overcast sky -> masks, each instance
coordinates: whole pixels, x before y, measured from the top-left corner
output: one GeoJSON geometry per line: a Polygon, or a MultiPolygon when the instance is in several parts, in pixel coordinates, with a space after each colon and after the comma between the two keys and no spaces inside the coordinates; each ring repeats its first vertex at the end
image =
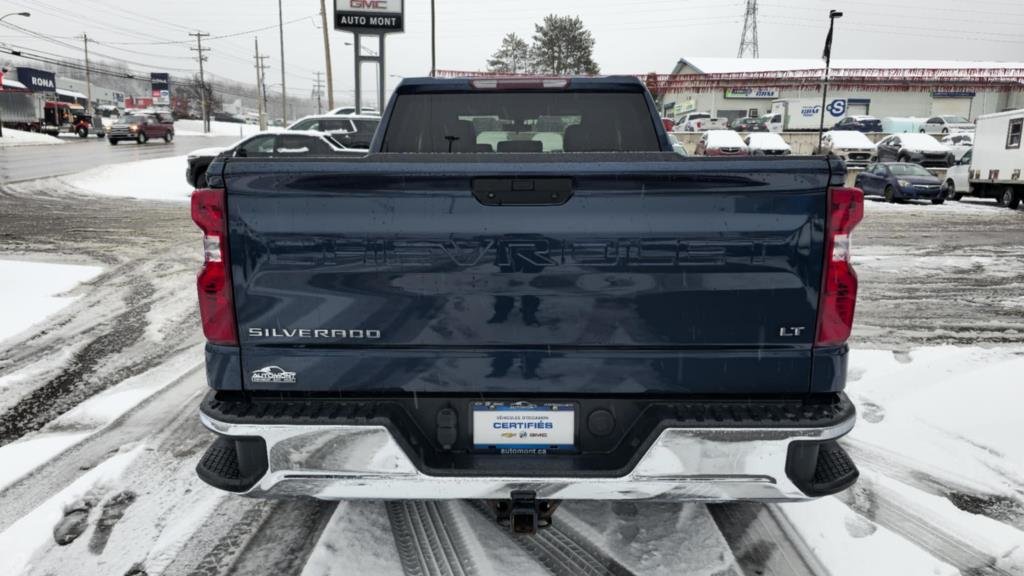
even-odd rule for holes
{"type": "MultiPolygon", "coordinates": [[[[535,24],[547,14],[579,15],[596,38],[595,58],[604,73],[668,72],[682,56],[735,56],[741,34],[745,0],[436,0],[439,69],[481,70],[505,33],[515,32],[529,39],[535,24]]],[[[820,57],[830,7],[844,10],[846,16],[839,21],[834,46],[835,58],[886,58],[1024,61],[1024,0],[760,0],[760,57],[820,57]]],[[[30,11],[31,18],[10,17],[7,21],[47,35],[51,41],[40,40],[0,27],[0,42],[70,56],[82,56],[68,45],[81,45],[74,37],[86,32],[98,42],[90,48],[94,54],[120,56],[140,72],[163,71],[179,74],[196,67],[187,44],[168,43],[188,40],[187,32],[197,29],[219,36],[277,25],[278,2],[271,0],[0,0],[0,12],[30,11]]],[[[322,36],[319,27],[319,0],[283,0],[288,94],[309,96],[315,71],[324,70],[322,36]]],[[[387,43],[389,87],[398,82],[397,76],[425,75],[430,69],[430,0],[406,0],[406,33],[389,36],[387,43]]],[[[253,38],[259,36],[261,52],[270,55],[270,83],[280,83],[280,49],[277,28],[211,41],[207,70],[219,76],[254,83],[253,38]]],[[[336,97],[343,102],[352,98],[353,70],[352,34],[331,31],[336,97]]],[[[367,65],[365,77],[372,82],[373,70],[367,65]]]]}

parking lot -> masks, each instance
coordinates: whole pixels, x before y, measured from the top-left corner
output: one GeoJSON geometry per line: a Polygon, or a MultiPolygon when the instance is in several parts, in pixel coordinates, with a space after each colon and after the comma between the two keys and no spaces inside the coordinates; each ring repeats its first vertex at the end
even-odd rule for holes
{"type": "MultiPolygon", "coordinates": [[[[496,527],[478,502],[335,503],[244,500],[209,488],[195,477],[194,466],[211,438],[197,420],[194,407],[204,391],[201,344],[193,290],[202,247],[184,204],[86,196],[63,180],[44,179],[3,185],[0,196],[1,258],[97,266],[103,271],[71,293],[78,299],[29,333],[5,342],[0,351],[0,442],[4,466],[31,466],[24,475],[8,471],[0,491],[0,573],[54,574],[75,565],[75,575],[166,574],[510,574],[662,574],[667,566],[685,565],[691,574],[1015,574],[1021,567],[1021,549],[1011,543],[1024,529],[1024,467],[1011,454],[997,460],[982,439],[956,439],[957,428],[939,425],[935,446],[957,451],[956,461],[935,460],[907,437],[889,431],[916,424],[919,415],[886,395],[913,397],[913,389],[890,390],[930,369],[969,380],[975,366],[1018,367],[1024,357],[1024,210],[1011,211],[977,198],[943,204],[868,202],[866,219],[853,236],[861,290],[852,345],[850,393],[860,405],[860,422],[846,443],[865,473],[855,490],[810,504],[763,505],[743,504],[568,503],[560,510],[556,529],[517,538],[496,527]],[[873,543],[893,552],[887,558],[868,553],[851,558],[848,550],[873,543]],[[960,467],[976,460],[992,467],[985,475],[967,478],[960,467]],[[942,508],[927,503],[938,496],[942,508]]],[[[88,165],[107,155],[183,154],[193,142],[180,137],[173,145],[107,147],[93,141],[62,146],[69,165],[88,165]]]]}

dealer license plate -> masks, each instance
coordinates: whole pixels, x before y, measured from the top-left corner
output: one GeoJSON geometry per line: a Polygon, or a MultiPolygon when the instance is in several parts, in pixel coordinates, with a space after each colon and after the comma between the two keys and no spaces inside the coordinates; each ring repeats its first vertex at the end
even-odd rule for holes
{"type": "Polygon", "coordinates": [[[542,455],[554,452],[574,451],[576,434],[576,405],[552,403],[545,404],[492,402],[477,402],[472,405],[473,421],[473,441],[475,449],[498,452],[504,454],[542,455]]]}

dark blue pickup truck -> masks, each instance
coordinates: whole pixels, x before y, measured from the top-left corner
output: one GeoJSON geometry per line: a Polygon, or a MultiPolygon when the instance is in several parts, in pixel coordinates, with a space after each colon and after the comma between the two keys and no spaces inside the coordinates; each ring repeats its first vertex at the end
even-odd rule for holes
{"type": "Polygon", "coordinates": [[[218,437],[198,465],[199,476],[215,487],[251,496],[311,496],[323,499],[482,499],[492,502],[500,520],[525,533],[547,524],[557,502],[565,499],[796,500],[838,492],[854,483],[858,470],[836,441],[854,426],[854,407],[843,392],[858,280],[849,264],[849,233],[863,216],[863,194],[843,186],[845,170],[837,160],[821,157],[684,158],[674,154],[651,97],[636,78],[405,79],[395,91],[366,158],[225,159],[211,165],[208,188],[193,193],[193,218],[205,234],[206,262],[198,280],[209,386],[200,418],[218,437]]]}

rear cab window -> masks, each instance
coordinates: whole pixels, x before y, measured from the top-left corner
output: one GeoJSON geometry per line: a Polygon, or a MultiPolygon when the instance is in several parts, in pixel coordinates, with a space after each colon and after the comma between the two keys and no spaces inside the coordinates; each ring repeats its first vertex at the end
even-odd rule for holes
{"type": "Polygon", "coordinates": [[[397,95],[381,148],[383,152],[426,153],[490,153],[629,152],[661,152],[660,140],[644,92],[528,91],[487,91],[481,90],[446,93],[410,93],[397,95]]]}

